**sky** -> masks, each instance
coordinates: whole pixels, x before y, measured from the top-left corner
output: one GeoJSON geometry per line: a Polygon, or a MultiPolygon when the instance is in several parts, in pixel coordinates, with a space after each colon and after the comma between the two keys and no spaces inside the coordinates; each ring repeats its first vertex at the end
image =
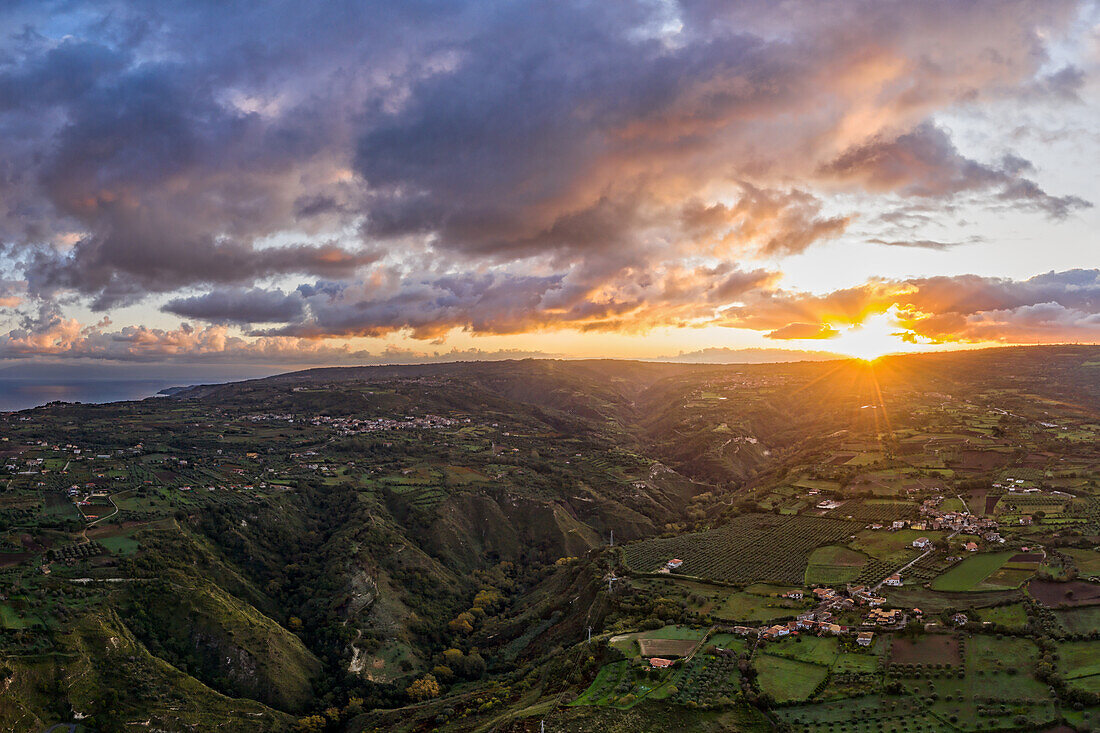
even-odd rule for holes
{"type": "Polygon", "coordinates": [[[299,2],[10,0],[0,5],[0,311],[0,364],[36,359],[110,364],[313,365],[538,356],[660,358],[805,358],[1015,344],[1100,341],[1100,3],[1067,1],[716,0],[299,2]]]}

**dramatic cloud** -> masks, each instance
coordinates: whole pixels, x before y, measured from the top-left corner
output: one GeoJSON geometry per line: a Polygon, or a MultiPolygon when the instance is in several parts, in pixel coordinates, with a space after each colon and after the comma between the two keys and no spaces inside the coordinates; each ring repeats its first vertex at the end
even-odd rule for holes
{"type": "Polygon", "coordinates": [[[766,334],[767,338],[784,340],[819,339],[837,338],[840,332],[828,324],[800,323],[790,323],[766,334]]]}
{"type": "MultiPolygon", "coordinates": [[[[1038,220],[1069,221],[1089,205],[1082,192],[1054,192],[1046,171],[1000,141],[977,152],[958,138],[949,117],[995,104],[1084,105],[1092,62],[1066,59],[1063,41],[1081,19],[1075,0],[882,1],[830,0],[813,4],[695,0],[598,3],[570,0],[513,3],[338,0],[327,3],[117,3],[112,0],[5,2],[0,24],[20,31],[0,38],[0,278],[0,308],[29,312],[48,304],[52,326],[22,324],[7,336],[13,350],[100,342],[108,331],[89,332],[61,313],[138,305],[213,324],[211,328],[156,332],[131,323],[114,332],[118,344],[174,341],[200,351],[229,324],[261,330],[243,339],[319,339],[400,335],[439,340],[454,329],[495,335],[553,328],[640,333],[654,327],[738,323],[778,339],[830,336],[823,314],[851,324],[912,283],[882,281],[817,297],[777,290],[782,259],[849,242],[940,251],[968,237],[927,230],[947,213],[1019,210],[1038,220]],[[886,217],[922,209],[901,235],[886,217]]],[[[968,311],[964,327],[995,335],[998,323],[1088,324],[1088,307],[1065,314],[1016,313],[1041,301],[968,311]]]]}
{"type": "Polygon", "coordinates": [[[268,333],[316,338],[325,337],[378,336],[408,329],[414,338],[435,339],[456,328],[479,334],[508,334],[543,328],[569,327],[587,331],[641,331],[663,325],[689,325],[696,320],[713,318],[717,309],[759,288],[771,287],[778,275],[762,269],[743,271],[727,265],[712,267],[617,271],[611,276],[579,270],[564,275],[520,276],[505,274],[450,275],[428,279],[396,278],[396,282],[375,281],[365,288],[326,282],[300,288],[311,313],[308,319],[268,333]],[[623,284],[610,287],[608,281],[623,284]]]}
{"type": "Polygon", "coordinates": [[[874,192],[889,192],[918,197],[948,197],[971,191],[995,190],[998,199],[1036,207],[1057,218],[1065,217],[1074,209],[1089,206],[1088,202],[1076,196],[1053,197],[1047,194],[1037,184],[1019,175],[1031,167],[1027,161],[1010,155],[995,166],[983,164],[960,155],[948,136],[943,130],[925,122],[912,131],[889,140],[879,136],[853,147],[820,168],[820,173],[841,181],[858,184],[862,190],[874,192]]]}
{"type": "Polygon", "coordinates": [[[508,350],[453,349],[448,351],[420,351],[393,347],[376,353],[301,339],[278,337],[248,339],[232,336],[224,326],[194,327],[186,323],[172,330],[128,327],[110,332],[108,321],[86,327],[71,319],[53,319],[38,324],[34,330],[17,329],[0,336],[0,360],[49,357],[55,359],[88,359],[123,362],[246,363],[274,365],[421,363],[468,360],[490,360],[528,358],[552,358],[558,355],[538,351],[508,350]]]}
{"type": "Polygon", "coordinates": [[[1037,340],[1100,340],[1100,270],[1075,270],[1043,274],[1023,281],[972,275],[951,277],[918,278],[896,281],[881,280],[823,295],[781,292],[758,293],[749,303],[723,311],[724,325],[761,330],[772,329],[771,338],[812,338],[817,328],[824,334],[837,327],[857,326],[873,315],[890,314],[905,337],[912,341],[1029,343],[1037,340]]]}
{"type": "Polygon", "coordinates": [[[214,291],[200,296],[170,300],[162,310],[187,318],[203,320],[218,323],[243,323],[286,322],[298,319],[303,313],[303,301],[297,293],[287,294],[279,291],[231,289],[214,291]]]}

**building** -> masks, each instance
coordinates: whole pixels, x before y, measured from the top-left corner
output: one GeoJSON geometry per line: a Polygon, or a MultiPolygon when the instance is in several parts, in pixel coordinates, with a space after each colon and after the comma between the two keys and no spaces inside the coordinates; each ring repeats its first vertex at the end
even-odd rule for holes
{"type": "Polygon", "coordinates": [[[654,658],[650,658],[648,661],[651,667],[655,669],[660,669],[669,667],[673,664],[672,660],[656,657],[654,658]]]}
{"type": "Polygon", "coordinates": [[[870,646],[873,640],[874,636],[874,632],[862,632],[857,635],[856,643],[862,646],[870,646]]]}
{"type": "Polygon", "coordinates": [[[980,548],[977,544],[972,541],[965,543],[965,549],[969,552],[975,552],[980,548]]]}
{"type": "Polygon", "coordinates": [[[667,562],[667,567],[669,570],[673,570],[677,569],[682,566],[683,562],[681,559],[672,559],[667,562]]]}
{"type": "Polygon", "coordinates": [[[925,549],[931,546],[932,543],[930,539],[924,536],[916,538],[918,539],[913,540],[912,545],[917,548],[921,549],[925,549]]]}
{"type": "Polygon", "coordinates": [[[884,584],[890,586],[902,586],[903,582],[902,578],[900,574],[894,574],[889,576],[884,580],[884,584]]]}

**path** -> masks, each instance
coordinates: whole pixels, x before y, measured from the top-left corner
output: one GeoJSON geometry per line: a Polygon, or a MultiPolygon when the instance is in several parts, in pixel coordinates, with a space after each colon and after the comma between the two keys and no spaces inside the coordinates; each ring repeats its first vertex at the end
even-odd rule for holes
{"type": "Polygon", "coordinates": [[[111,514],[100,517],[86,524],[81,533],[82,541],[80,544],[84,544],[90,541],[87,536],[87,530],[94,525],[102,521],[110,518],[118,514],[121,509],[115,504],[114,497],[133,491],[133,489],[128,489],[121,492],[107,496],[108,500],[115,509],[111,514]]]}
{"type": "MultiPolygon", "coordinates": [[[[896,570],[892,574],[900,575],[925,557],[934,552],[935,548],[931,547],[920,555],[915,558],[896,570]]],[[[872,592],[877,591],[885,582],[885,578],[876,584],[872,589],[872,592]]],[[[946,537],[949,540],[959,533],[960,530],[956,530],[946,537]]]]}

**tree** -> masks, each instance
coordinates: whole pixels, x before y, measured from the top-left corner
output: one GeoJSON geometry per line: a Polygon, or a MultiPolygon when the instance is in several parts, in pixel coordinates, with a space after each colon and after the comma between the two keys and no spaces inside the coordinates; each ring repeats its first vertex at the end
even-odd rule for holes
{"type": "Polygon", "coordinates": [[[324,717],[320,715],[313,715],[301,718],[297,721],[297,730],[303,733],[319,733],[325,729],[326,721],[324,717]]]}
{"type": "Polygon", "coordinates": [[[437,697],[441,692],[441,687],[432,674],[426,674],[425,676],[414,681],[406,690],[407,694],[413,699],[417,701],[421,701],[431,699],[437,697]]]}

